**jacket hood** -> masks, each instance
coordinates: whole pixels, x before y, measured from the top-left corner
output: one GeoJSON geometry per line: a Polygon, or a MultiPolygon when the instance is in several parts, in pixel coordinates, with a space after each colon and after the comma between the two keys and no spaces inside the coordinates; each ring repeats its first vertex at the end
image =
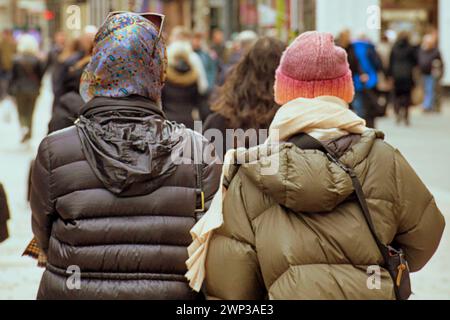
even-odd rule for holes
{"type": "Polygon", "coordinates": [[[185,127],[165,120],[163,113],[152,101],[142,97],[136,96],[122,99],[100,98],[95,98],[82,108],[80,117],[76,124],[84,153],[90,165],[97,177],[109,191],[119,196],[135,196],[148,194],[160,187],[165,180],[172,175],[176,167],[171,157],[175,152],[179,152],[184,144],[185,127]]]}
{"type": "Polygon", "coordinates": [[[169,65],[167,69],[167,82],[183,87],[195,85],[198,80],[198,73],[189,61],[182,59],[178,59],[173,65],[169,65]]]}
{"type": "MultiPolygon", "coordinates": [[[[242,173],[249,177],[261,191],[272,197],[281,205],[297,213],[313,213],[330,212],[347,199],[354,191],[351,179],[343,170],[329,160],[323,152],[316,150],[302,150],[290,143],[280,144],[278,152],[271,153],[268,146],[261,146],[249,150],[246,156],[250,159],[255,156],[257,160],[241,166],[242,173]],[[276,174],[267,174],[275,168],[276,174]],[[262,158],[261,154],[269,155],[262,158]]],[[[376,139],[384,137],[381,132],[370,130],[361,135],[350,135],[335,141],[331,141],[326,143],[332,150],[341,155],[340,160],[346,165],[353,168],[367,157],[376,139]]],[[[364,181],[364,176],[359,178],[364,181]]]]}

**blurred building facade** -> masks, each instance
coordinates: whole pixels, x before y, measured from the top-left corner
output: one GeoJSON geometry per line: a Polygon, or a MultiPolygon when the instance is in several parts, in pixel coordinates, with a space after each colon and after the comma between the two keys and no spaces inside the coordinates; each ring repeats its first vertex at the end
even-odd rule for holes
{"type": "Polygon", "coordinates": [[[45,18],[43,15],[46,9],[46,5],[45,0],[0,0],[0,27],[8,29],[32,29],[41,28],[45,22],[45,18]]]}
{"type": "MultiPolygon", "coordinates": [[[[450,0],[444,0],[273,0],[0,0],[0,29],[37,30],[47,42],[56,31],[63,30],[76,36],[88,25],[98,26],[102,24],[108,12],[119,10],[142,12],[150,11],[163,13],[167,16],[165,28],[166,35],[175,25],[182,25],[194,30],[199,30],[207,34],[216,28],[223,29],[227,40],[240,31],[250,29],[262,34],[276,36],[284,40],[290,40],[303,31],[316,29],[336,34],[344,29],[351,29],[355,37],[364,33],[376,42],[380,39],[380,35],[386,32],[394,33],[400,30],[409,30],[417,42],[423,34],[432,29],[438,30],[440,37],[440,44],[445,60],[450,62],[450,0]],[[74,25],[70,19],[75,14],[79,15],[79,23],[74,25]]],[[[450,72],[446,72],[443,83],[450,86],[450,72]]]]}
{"type": "Polygon", "coordinates": [[[46,0],[48,9],[50,12],[54,13],[54,19],[49,23],[53,25],[50,29],[52,33],[61,30],[77,35],[86,25],[100,26],[104,21],[108,13],[112,11],[154,12],[163,13],[167,16],[165,30],[170,30],[175,26],[180,24],[190,26],[192,19],[192,1],[188,0],[46,0]],[[81,28],[74,28],[67,23],[68,19],[74,12],[73,10],[80,10],[81,24],[81,28]]]}
{"type": "MultiPolygon", "coordinates": [[[[315,23],[315,0],[196,0],[208,6],[201,9],[202,14],[195,17],[206,19],[209,26],[208,30],[219,28],[223,30],[228,39],[235,33],[245,30],[252,30],[256,31],[260,34],[266,34],[276,36],[285,40],[292,38],[297,34],[303,31],[314,29],[315,23]]],[[[207,25],[197,19],[193,23],[195,28],[198,24],[202,25],[207,25]]]]}

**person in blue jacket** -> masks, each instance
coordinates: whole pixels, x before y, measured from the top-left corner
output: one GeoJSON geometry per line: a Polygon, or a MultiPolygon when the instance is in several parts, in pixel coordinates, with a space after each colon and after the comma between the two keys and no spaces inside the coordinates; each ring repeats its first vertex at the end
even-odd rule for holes
{"type": "Polygon", "coordinates": [[[364,95],[366,91],[375,90],[378,83],[378,73],[383,69],[381,60],[377,52],[374,44],[370,40],[363,36],[360,39],[353,42],[353,46],[356,58],[357,58],[362,74],[354,74],[353,78],[356,92],[355,99],[353,103],[353,107],[358,115],[366,120],[368,127],[374,127],[375,123],[374,124],[375,119],[372,108],[367,102],[364,95]]]}

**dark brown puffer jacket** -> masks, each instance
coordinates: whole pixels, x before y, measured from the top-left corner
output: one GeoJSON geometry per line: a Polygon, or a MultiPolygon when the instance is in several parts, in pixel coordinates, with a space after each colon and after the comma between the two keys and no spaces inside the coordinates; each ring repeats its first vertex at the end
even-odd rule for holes
{"type": "Polygon", "coordinates": [[[175,155],[183,153],[189,160],[209,146],[205,139],[181,126],[167,122],[158,108],[145,98],[133,97],[124,99],[96,98],[83,107],[78,124],[48,136],[41,144],[33,170],[31,199],[33,231],[40,246],[48,255],[48,265],[41,281],[38,299],[195,299],[199,296],[191,291],[184,276],[186,271],[187,247],[191,242],[189,231],[198,218],[196,211],[201,205],[200,189],[204,192],[207,206],[218,187],[221,169],[215,164],[202,162],[198,167],[191,162],[176,162],[175,155]],[[66,271],[81,270],[79,290],[76,282],[77,278],[66,271]],[[192,152],[191,137],[198,152],[192,152]],[[196,174],[195,168],[199,169],[200,175],[196,174]]]}

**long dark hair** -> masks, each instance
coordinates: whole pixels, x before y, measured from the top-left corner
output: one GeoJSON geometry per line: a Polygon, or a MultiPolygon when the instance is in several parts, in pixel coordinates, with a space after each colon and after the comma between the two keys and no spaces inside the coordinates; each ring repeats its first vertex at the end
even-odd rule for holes
{"type": "Polygon", "coordinates": [[[220,89],[211,109],[226,118],[231,128],[253,129],[263,129],[268,128],[275,114],[279,107],[274,101],[274,90],[275,72],[286,46],[282,41],[269,37],[263,37],[257,41],[249,51],[242,57],[240,61],[230,72],[225,83],[220,89]]]}

